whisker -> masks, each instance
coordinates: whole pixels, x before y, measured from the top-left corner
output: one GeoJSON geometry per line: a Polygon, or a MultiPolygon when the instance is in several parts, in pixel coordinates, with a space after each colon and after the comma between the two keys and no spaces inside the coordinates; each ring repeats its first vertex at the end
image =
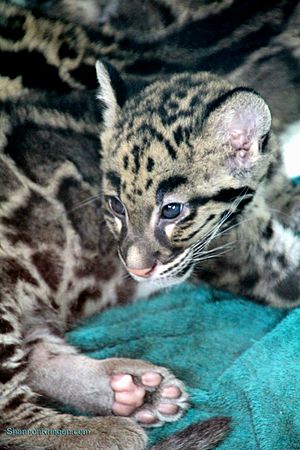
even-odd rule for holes
{"type": "Polygon", "coordinates": [[[240,222],[230,226],[231,227],[226,228],[219,233],[215,235],[215,238],[219,237],[227,233],[233,229],[236,228],[242,224],[255,220],[257,219],[254,217],[252,218],[248,218],[244,220],[240,221],[240,222]]]}
{"type": "Polygon", "coordinates": [[[232,245],[237,242],[236,240],[234,241],[232,241],[223,245],[221,245],[212,249],[206,251],[200,252],[197,254],[202,255],[208,255],[222,249],[232,245]]]}
{"type": "Polygon", "coordinates": [[[68,212],[72,212],[83,207],[88,205],[101,198],[102,196],[102,194],[98,194],[93,196],[88,197],[80,202],[76,204],[76,205],[71,208],[67,209],[68,212]]]}
{"type": "Polygon", "coordinates": [[[290,214],[285,213],[281,210],[273,208],[269,208],[269,210],[275,213],[286,217],[290,217],[290,214]]]}
{"type": "Polygon", "coordinates": [[[233,202],[230,208],[226,214],[222,218],[213,228],[213,229],[208,231],[203,237],[202,235],[201,241],[199,241],[192,247],[197,250],[201,250],[205,247],[207,247],[214,238],[223,234],[223,229],[221,233],[218,233],[223,224],[229,219],[232,214],[237,208],[241,201],[242,201],[249,196],[253,196],[253,194],[247,194],[247,187],[245,193],[241,193],[233,202]]]}
{"type": "Polygon", "coordinates": [[[216,258],[223,256],[230,251],[228,250],[226,251],[222,251],[224,252],[217,253],[213,255],[206,256],[202,258],[199,258],[201,257],[195,259],[195,263],[197,263],[211,259],[216,258]]]}

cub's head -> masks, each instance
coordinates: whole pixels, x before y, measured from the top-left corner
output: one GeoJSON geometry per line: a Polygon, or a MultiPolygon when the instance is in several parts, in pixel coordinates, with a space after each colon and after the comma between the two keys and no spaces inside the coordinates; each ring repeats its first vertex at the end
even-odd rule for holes
{"type": "Polygon", "coordinates": [[[247,88],[236,88],[208,73],[174,75],[166,80],[153,83],[125,103],[122,108],[118,104],[108,73],[102,64],[97,63],[97,73],[100,87],[98,96],[104,107],[102,140],[103,173],[103,189],[106,221],[118,241],[119,255],[130,274],[138,281],[155,280],[160,284],[170,285],[181,281],[191,274],[195,262],[204,257],[209,243],[220,233],[234,224],[245,211],[275,158],[271,150],[273,138],[269,136],[271,121],[269,108],[260,96],[247,88]]]}

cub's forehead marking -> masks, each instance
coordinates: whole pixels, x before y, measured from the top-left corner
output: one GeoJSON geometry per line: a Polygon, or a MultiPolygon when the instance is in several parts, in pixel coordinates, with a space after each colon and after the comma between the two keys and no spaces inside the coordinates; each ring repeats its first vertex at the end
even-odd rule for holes
{"type": "Polygon", "coordinates": [[[106,173],[106,177],[111,184],[116,190],[118,194],[120,194],[121,188],[121,179],[119,174],[115,171],[110,171],[106,173]]]}
{"type": "Polygon", "coordinates": [[[161,203],[165,195],[165,194],[169,193],[173,191],[180,186],[187,184],[188,181],[186,177],[177,175],[176,176],[172,176],[165,179],[160,182],[157,189],[156,194],[156,203],[159,204],[161,203]]]}

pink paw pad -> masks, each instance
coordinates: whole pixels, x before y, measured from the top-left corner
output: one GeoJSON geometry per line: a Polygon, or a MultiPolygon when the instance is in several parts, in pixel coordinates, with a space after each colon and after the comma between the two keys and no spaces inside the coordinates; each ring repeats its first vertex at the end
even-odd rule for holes
{"type": "Polygon", "coordinates": [[[124,373],[116,374],[111,377],[111,386],[114,392],[114,401],[112,407],[112,411],[115,415],[124,416],[134,416],[137,421],[146,426],[158,425],[166,421],[170,421],[175,420],[180,417],[183,411],[187,406],[187,396],[183,391],[182,386],[176,379],[164,380],[162,376],[156,372],[149,371],[138,377],[124,373]],[[171,385],[175,380],[178,385],[171,385]]]}

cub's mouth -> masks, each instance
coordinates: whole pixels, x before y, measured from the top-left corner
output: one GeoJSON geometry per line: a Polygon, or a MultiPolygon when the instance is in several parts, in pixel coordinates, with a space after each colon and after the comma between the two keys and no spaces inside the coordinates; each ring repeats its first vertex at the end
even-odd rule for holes
{"type": "Polygon", "coordinates": [[[158,260],[155,261],[151,267],[136,268],[128,267],[119,251],[119,256],[127,271],[134,280],[138,282],[143,282],[150,281],[168,285],[177,284],[187,279],[192,273],[194,266],[191,249],[186,249],[174,258],[169,263],[163,263],[158,260]]]}

